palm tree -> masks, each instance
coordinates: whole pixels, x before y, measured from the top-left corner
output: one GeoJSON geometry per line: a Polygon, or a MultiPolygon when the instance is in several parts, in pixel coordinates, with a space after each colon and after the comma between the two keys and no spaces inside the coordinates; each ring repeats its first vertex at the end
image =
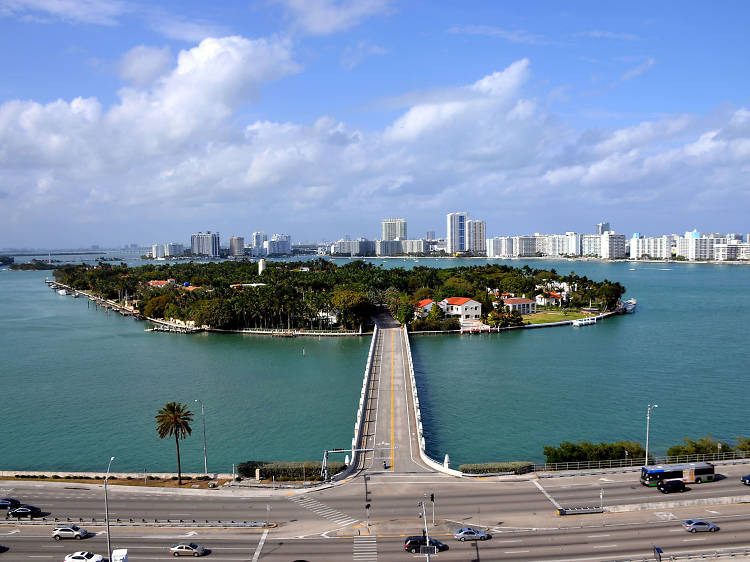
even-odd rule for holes
{"type": "Polygon", "coordinates": [[[181,468],[179,440],[184,438],[192,432],[190,424],[193,420],[192,413],[187,408],[187,406],[177,402],[169,402],[161,409],[160,409],[155,417],[157,424],[157,431],[160,438],[164,438],[169,435],[174,435],[176,443],[178,472],[178,486],[181,486],[181,468]]]}

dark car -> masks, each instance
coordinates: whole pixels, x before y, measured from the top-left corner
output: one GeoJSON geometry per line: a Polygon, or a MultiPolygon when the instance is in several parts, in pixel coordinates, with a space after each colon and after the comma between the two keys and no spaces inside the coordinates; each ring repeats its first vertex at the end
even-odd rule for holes
{"type": "Polygon", "coordinates": [[[27,517],[31,518],[41,516],[41,510],[37,507],[25,504],[13,509],[9,509],[6,515],[6,519],[14,518],[18,518],[27,517]]]}
{"type": "MultiPolygon", "coordinates": [[[[422,536],[410,536],[405,539],[404,550],[412,553],[416,553],[420,552],[420,546],[426,546],[426,539],[422,536]]],[[[449,549],[448,545],[437,540],[430,538],[430,545],[436,547],[439,552],[445,551],[449,549]]]]}
{"type": "Polygon", "coordinates": [[[665,494],[675,492],[686,492],[686,487],[684,482],[679,480],[669,480],[671,481],[659,482],[657,485],[657,489],[661,492],[665,494]]]}
{"type": "Polygon", "coordinates": [[[0,498],[0,508],[7,509],[11,509],[20,506],[20,501],[14,498],[5,497],[7,498],[0,498]]]}
{"type": "Polygon", "coordinates": [[[750,475],[745,475],[741,477],[741,482],[745,485],[746,485],[750,486],[750,475]]]}

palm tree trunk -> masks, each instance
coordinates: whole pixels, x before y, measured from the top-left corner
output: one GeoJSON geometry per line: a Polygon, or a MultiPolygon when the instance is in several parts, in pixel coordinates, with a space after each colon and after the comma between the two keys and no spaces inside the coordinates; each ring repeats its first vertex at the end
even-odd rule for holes
{"type": "Polygon", "coordinates": [[[177,455],[178,473],[178,486],[181,486],[181,463],[180,458],[179,441],[179,437],[175,432],[176,446],[177,455]]]}

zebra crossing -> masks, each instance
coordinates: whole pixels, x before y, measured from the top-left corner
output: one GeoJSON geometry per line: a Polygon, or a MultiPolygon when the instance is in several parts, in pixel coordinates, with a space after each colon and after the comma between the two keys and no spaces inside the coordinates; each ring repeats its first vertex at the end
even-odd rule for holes
{"type": "Polygon", "coordinates": [[[289,498],[291,502],[293,502],[305,508],[322,517],[342,526],[351,524],[359,521],[342,512],[332,508],[312,498],[302,495],[289,498]]]}
{"type": "Polygon", "coordinates": [[[353,561],[358,562],[377,562],[377,551],[376,536],[355,536],[353,540],[353,561]]]}

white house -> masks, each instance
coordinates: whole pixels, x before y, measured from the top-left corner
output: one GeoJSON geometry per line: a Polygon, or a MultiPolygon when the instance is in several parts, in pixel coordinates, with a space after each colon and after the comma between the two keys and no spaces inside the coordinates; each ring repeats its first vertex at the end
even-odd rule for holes
{"type": "Polygon", "coordinates": [[[431,299],[424,299],[419,301],[416,307],[415,312],[415,317],[420,318],[425,318],[433,307],[437,304],[431,299]]]}
{"type": "Polygon", "coordinates": [[[537,302],[533,300],[525,298],[507,298],[503,300],[504,306],[508,308],[512,311],[516,310],[523,315],[536,313],[537,302]]]}
{"type": "Polygon", "coordinates": [[[561,306],[562,299],[562,295],[553,291],[549,291],[551,292],[541,294],[536,296],[535,300],[537,305],[544,306],[550,305],[553,306],[561,306]]]}
{"type": "Polygon", "coordinates": [[[464,297],[449,297],[440,302],[439,305],[444,311],[446,317],[451,316],[459,318],[461,324],[469,322],[476,322],[480,321],[481,315],[481,304],[474,300],[464,297]]]}

